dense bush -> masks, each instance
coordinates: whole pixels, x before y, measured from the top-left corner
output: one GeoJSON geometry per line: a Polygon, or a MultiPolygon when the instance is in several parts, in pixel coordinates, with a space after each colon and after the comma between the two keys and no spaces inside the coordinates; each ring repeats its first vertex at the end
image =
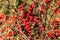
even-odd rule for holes
{"type": "Polygon", "coordinates": [[[0,0],[0,40],[60,40],[60,0],[0,0]]]}

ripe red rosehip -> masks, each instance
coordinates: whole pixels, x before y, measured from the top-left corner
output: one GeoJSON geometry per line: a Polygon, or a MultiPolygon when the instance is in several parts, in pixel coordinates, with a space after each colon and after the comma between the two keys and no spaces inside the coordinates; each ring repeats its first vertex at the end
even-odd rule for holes
{"type": "Polygon", "coordinates": [[[12,40],[12,38],[8,38],[8,40],[12,40]]]}
{"type": "Polygon", "coordinates": [[[55,34],[56,33],[60,32],[58,30],[54,30],[55,34]]]}
{"type": "Polygon", "coordinates": [[[43,13],[44,11],[44,9],[42,5],[39,6],[40,10],[39,9],[40,13],[43,13]]]}
{"type": "Polygon", "coordinates": [[[44,30],[43,29],[43,27],[40,27],[40,31],[44,30]]]}
{"type": "Polygon", "coordinates": [[[53,35],[50,37],[54,39],[56,37],[53,35]]]}
{"type": "Polygon", "coordinates": [[[28,25],[26,25],[25,28],[27,31],[30,30],[30,26],[28,25]]]}
{"type": "Polygon", "coordinates": [[[31,16],[30,15],[30,19],[29,19],[31,23],[34,19],[33,18],[35,17],[31,16]]]}
{"type": "Polygon", "coordinates": [[[18,9],[18,11],[21,11],[23,8],[21,5],[18,9]]]}
{"type": "Polygon", "coordinates": [[[59,26],[55,24],[54,23],[54,28],[57,28],[59,26]]]}
{"type": "Polygon", "coordinates": [[[13,14],[12,19],[16,19],[18,17],[14,15],[13,14]]]}
{"type": "Polygon", "coordinates": [[[6,16],[2,13],[1,15],[0,13],[0,19],[4,19],[5,17],[6,16]]]}
{"type": "Polygon", "coordinates": [[[30,13],[34,12],[33,11],[33,7],[34,9],[35,5],[33,1],[32,4],[29,6],[28,11],[30,13]]]}
{"type": "Polygon", "coordinates": [[[8,30],[8,26],[7,26],[0,31],[5,32],[8,30]]]}
{"type": "Polygon", "coordinates": [[[29,8],[28,11],[30,14],[34,11],[33,10],[32,8],[29,8]]]}
{"type": "Polygon", "coordinates": [[[56,2],[55,4],[56,6],[60,5],[60,2],[56,2]]]}
{"type": "Polygon", "coordinates": [[[26,16],[25,21],[28,22],[28,18],[26,16]]]}
{"type": "Polygon", "coordinates": [[[30,19],[33,19],[33,16],[30,16],[30,19]]]}
{"type": "Polygon", "coordinates": [[[40,21],[36,19],[34,20],[35,24],[38,24],[39,22],[40,21]]]}
{"type": "Polygon", "coordinates": [[[30,22],[34,21],[32,20],[34,19],[29,19],[30,22]]]}
{"type": "Polygon", "coordinates": [[[2,16],[0,14],[0,19],[2,19],[2,16]]]}
{"type": "Polygon", "coordinates": [[[22,10],[24,6],[26,6],[27,3],[23,3],[22,5],[18,7],[18,11],[21,11],[22,10]]]}
{"type": "Polygon", "coordinates": [[[57,34],[60,36],[60,33],[57,34]]]}
{"type": "Polygon", "coordinates": [[[17,19],[22,20],[22,16],[18,16],[20,17],[17,19]]]}
{"type": "Polygon", "coordinates": [[[30,22],[26,22],[26,25],[29,25],[30,22]]]}
{"type": "Polygon", "coordinates": [[[50,38],[52,35],[52,34],[53,33],[49,32],[47,33],[50,38]]]}
{"type": "Polygon", "coordinates": [[[16,30],[15,31],[14,29],[13,34],[16,34],[16,30]]]}
{"type": "Polygon", "coordinates": [[[47,5],[46,8],[49,9],[50,7],[50,5],[47,5]]]}
{"type": "Polygon", "coordinates": [[[8,37],[12,37],[13,33],[11,32],[10,32],[5,35],[8,37]]]}
{"type": "Polygon", "coordinates": [[[52,1],[50,0],[44,0],[45,3],[50,3],[52,1]]]}
{"type": "Polygon", "coordinates": [[[27,14],[26,17],[28,18],[30,15],[31,14],[27,14]]]}
{"type": "Polygon", "coordinates": [[[23,21],[24,23],[25,26],[27,22],[26,20],[23,21]]]}
{"type": "Polygon", "coordinates": [[[34,2],[32,2],[32,5],[31,3],[30,8],[34,8],[35,6],[34,2]]]}
{"type": "Polygon", "coordinates": [[[5,40],[4,37],[0,35],[0,40],[5,40]]]}
{"type": "Polygon", "coordinates": [[[57,12],[57,8],[53,8],[53,11],[56,15],[57,12]]]}

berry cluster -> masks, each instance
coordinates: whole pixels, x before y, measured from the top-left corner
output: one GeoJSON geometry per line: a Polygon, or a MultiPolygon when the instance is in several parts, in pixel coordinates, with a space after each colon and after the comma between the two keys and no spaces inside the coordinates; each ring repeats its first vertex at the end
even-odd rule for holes
{"type": "Polygon", "coordinates": [[[14,0],[12,3],[12,0],[11,0],[11,4],[10,1],[8,1],[6,0],[7,3],[5,5],[1,10],[3,9],[4,11],[6,8],[7,12],[5,13],[4,14],[5,10],[3,13],[3,10],[0,14],[0,27],[1,25],[0,30],[0,40],[58,40],[58,37],[60,37],[60,1],[56,0],[31,0],[29,1],[30,3],[29,5],[28,1],[21,0],[22,1],[15,0],[17,1],[14,0]],[[5,9],[4,7],[8,4],[8,5],[5,9]],[[18,3],[23,2],[20,4],[18,3]]]}

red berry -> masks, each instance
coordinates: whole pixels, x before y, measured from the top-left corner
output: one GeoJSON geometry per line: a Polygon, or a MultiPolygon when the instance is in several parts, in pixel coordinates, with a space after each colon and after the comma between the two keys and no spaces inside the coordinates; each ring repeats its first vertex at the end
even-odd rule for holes
{"type": "Polygon", "coordinates": [[[60,36],[60,33],[57,34],[60,36]]]}
{"type": "Polygon", "coordinates": [[[29,25],[29,22],[26,22],[26,25],[29,25]]]}
{"type": "Polygon", "coordinates": [[[40,27],[40,31],[44,30],[43,29],[43,27],[40,27]]]}
{"type": "Polygon", "coordinates": [[[33,19],[33,16],[30,16],[30,19],[33,19]]]}
{"type": "Polygon", "coordinates": [[[30,30],[30,26],[28,25],[26,25],[25,28],[26,30],[30,30]]]}
{"type": "Polygon", "coordinates": [[[27,16],[27,19],[30,15],[31,14],[27,14],[26,18],[27,16]]]}
{"type": "Polygon", "coordinates": [[[42,5],[41,4],[39,8],[41,9],[39,10],[41,14],[42,13],[44,12],[44,9],[42,5]]]}
{"type": "Polygon", "coordinates": [[[59,26],[55,24],[54,23],[54,28],[57,28],[59,26]]]}
{"type": "Polygon", "coordinates": [[[34,20],[35,24],[38,24],[39,22],[40,21],[36,19],[34,20]]]}
{"type": "Polygon", "coordinates": [[[55,34],[56,33],[60,32],[58,30],[54,30],[55,34]]]}
{"type": "Polygon", "coordinates": [[[8,37],[12,37],[13,33],[11,32],[10,32],[5,35],[8,37]]]}
{"type": "Polygon", "coordinates": [[[23,8],[27,3],[23,3],[22,5],[18,7],[18,11],[21,11],[23,8]]]}
{"type": "Polygon", "coordinates": [[[0,19],[5,18],[5,16],[2,12],[2,14],[0,14],[0,19]]]}
{"type": "Polygon", "coordinates": [[[54,39],[56,37],[53,35],[50,37],[54,39]]]}
{"type": "Polygon", "coordinates": [[[14,29],[13,34],[16,34],[16,30],[15,31],[14,29]]]}
{"type": "Polygon", "coordinates": [[[12,19],[16,19],[18,17],[14,15],[13,14],[12,19]]]}
{"type": "Polygon", "coordinates": [[[53,8],[53,12],[56,13],[57,12],[57,8],[53,8]]]}
{"type": "Polygon", "coordinates": [[[24,8],[20,6],[18,9],[18,11],[20,11],[24,8]]]}
{"type": "Polygon", "coordinates": [[[5,40],[4,37],[0,35],[0,40],[5,40]]]}
{"type": "Polygon", "coordinates": [[[20,17],[17,19],[22,20],[22,16],[18,16],[20,17]]]}
{"type": "Polygon", "coordinates": [[[0,19],[2,19],[2,16],[0,14],[0,19]]]}
{"type": "Polygon", "coordinates": [[[52,1],[50,0],[44,0],[45,3],[50,3],[52,1]]]}
{"type": "Polygon", "coordinates": [[[50,7],[50,5],[47,5],[46,8],[49,9],[50,7]]]}
{"type": "Polygon", "coordinates": [[[60,2],[56,2],[55,6],[56,4],[56,6],[60,5],[60,2]]]}
{"type": "Polygon", "coordinates": [[[34,2],[32,2],[32,5],[31,3],[30,8],[34,8],[35,4],[34,6],[34,2]]]}
{"type": "Polygon", "coordinates": [[[33,20],[33,19],[29,19],[31,23],[33,20]]]}
{"type": "Polygon", "coordinates": [[[52,35],[52,34],[53,33],[49,32],[47,33],[50,38],[52,35]]]}

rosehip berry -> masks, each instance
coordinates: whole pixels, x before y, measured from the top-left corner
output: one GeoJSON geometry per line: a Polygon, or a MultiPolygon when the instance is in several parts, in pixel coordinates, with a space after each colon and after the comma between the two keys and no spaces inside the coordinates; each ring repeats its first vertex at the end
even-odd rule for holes
{"type": "Polygon", "coordinates": [[[46,8],[49,9],[50,7],[50,5],[47,5],[46,8]]]}
{"type": "Polygon", "coordinates": [[[54,28],[57,28],[59,26],[55,24],[54,23],[54,28]]]}
{"type": "Polygon", "coordinates": [[[0,40],[6,40],[1,36],[0,36],[0,40]]]}
{"type": "Polygon", "coordinates": [[[29,19],[31,23],[33,20],[33,19],[29,19]]]}
{"type": "Polygon", "coordinates": [[[18,11],[20,11],[24,8],[20,6],[18,9],[18,11]]]}
{"type": "Polygon", "coordinates": [[[60,2],[56,2],[55,6],[56,4],[56,6],[60,5],[60,2]]]}
{"type": "Polygon", "coordinates": [[[21,11],[23,8],[27,3],[23,3],[22,5],[18,7],[18,11],[21,11]]]}
{"type": "Polygon", "coordinates": [[[39,20],[34,20],[35,24],[38,24],[39,22],[39,20]]]}
{"type": "Polygon", "coordinates": [[[44,30],[43,29],[43,27],[40,27],[40,31],[44,30]]]}
{"type": "Polygon", "coordinates": [[[2,14],[0,14],[0,19],[5,18],[5,16],[2,12],[2,14]]]}
{"type": "Polygon", "coordinates": [[[30,19],[33,19],[33,16],[30,16],[30,19]]]}
{"type": "Polygon", "coordinates": [[[22,20],[22,16],[18,16],[20,17],[17,19],[22,20]]]}
{"type": "Polygon", "coordinates": [[[52,1],[50,0],[44,0],[45,3],[50,3],[52,1]]]}
{"type": "Polygon", "coordinates": [[[54,30],[55,34],[56,33],[60,32],[58,30],[54,30]]]}
{"type": "Polygon", "coordinates": [[[12,37],[13,33],[12,32],[8,32],[10,33],[6,34],[7,37],[12,37]]]}
{"type": "Polygon", "coordinates": [[[14,29],[13,34],[16,34],[16,30],[15,31],[14,29]]]}
{"type": "Polygon", "coordinates": [[[2,19],[2,16],[0,14],[0,19],[2,19]]]}
{"type": "Polygon", "coordinates": [[[31,14],[27,14],[26,18],[27,16],[27,19],[30,15],[31,14]]]}
{"type": "Polygon", "coordinates": [[[29,25],[29,22],[26,22],[26,25],[29,25]]]}
{"type": "Polygon", "coordinates": [[[60,33],[57,34],[60,36],[60,33]]]}
{"type": "Polygon", "coordinates": [[[47,33],[49,37],[53,36],[51,35],[53,34],[49,32],[47,33]]]}
{"type": "Polygon", "coordinates": [[[56,37],[53,35],[50,37],[54,39],[56,37]]]}
{"type": "Polygon", "coordinates": [[[26,30],[30,30],[30,26],[28,25],[26,25],[25,28],[26,30]]]}
{"type": "Polygon", "coordinates": [[[12,19],[16,19],[18,17],[14,15],[13,14],[12,19]]]}
{"type": "Polygon", "coordinates": [[[42,13],[44,12],[44,9],[42,5],[41,4],[39,8],[41,9],[39,10],[41,14],[42,13]]]}
{"type": "Polygon", "coordinates": [[[57,12],[57,8],[53,8],[53,12],[56,13],[57,12]]]}
{"type": "Polygon", "coordinates": [[[35,5],[33,1],[32,4],[31,3],[30,8],[34,8],[35,5]]]}

